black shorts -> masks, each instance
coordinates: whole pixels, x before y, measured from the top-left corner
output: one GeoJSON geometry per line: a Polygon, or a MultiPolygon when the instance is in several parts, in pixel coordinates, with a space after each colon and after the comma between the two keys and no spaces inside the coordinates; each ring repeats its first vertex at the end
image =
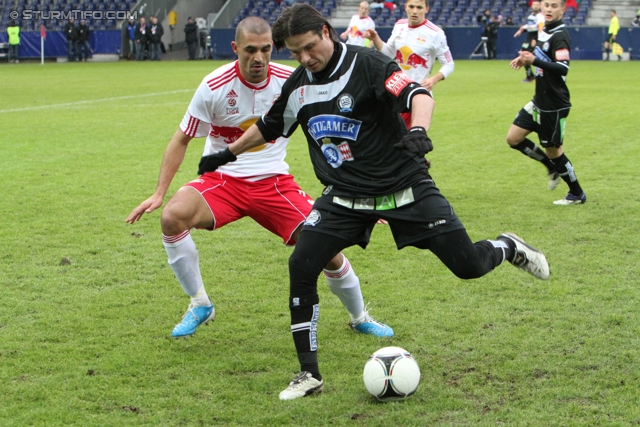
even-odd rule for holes
{"type": "Polygon", "coordinates": [[[431,180],[427,180],[406,189],[390,195],[373,198],[347,198],[328,195],[324,195],[317,199],[303,227],[302,232],[310,231],[323,233],[338,237],[365,248],[369,241],[373,228],[380,217],[388,222],[398,249],[415,244],[433,236],[458,230],[465,228],[448,202],[431,180]]]}
{"type": "Polygon", "coordinates": [[[557,148],[563,145],[566,120],[569,114],[570,108],[554,111],[541,111],[530,101],[524,108],[520,110],[513,123],[515,125],[521,128],[537,133],[539,138],[540,143],[544,148],[553,147],[557,148]]]}

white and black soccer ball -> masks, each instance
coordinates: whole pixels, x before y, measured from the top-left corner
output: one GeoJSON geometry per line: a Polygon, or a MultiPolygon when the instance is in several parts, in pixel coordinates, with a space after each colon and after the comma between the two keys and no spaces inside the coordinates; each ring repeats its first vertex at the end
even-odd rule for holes
{"type": "Polygon", "coordinates": [[[407,399],[410,396],[417,390],[420,379],[420,370],[416,361],[408,351],[398,347],[384,347],[373,353],[365,365],[363,375],[365,386],[369,393],[381,402],[407,399]]]}

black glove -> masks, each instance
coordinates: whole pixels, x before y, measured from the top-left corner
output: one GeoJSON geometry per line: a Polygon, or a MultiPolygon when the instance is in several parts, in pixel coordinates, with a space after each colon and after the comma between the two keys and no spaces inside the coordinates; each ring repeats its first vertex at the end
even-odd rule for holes
{"type": "Polygon", "coordinates": [[[423,158],[429,152],[433,150],[432,142],[427,135],[426,131],[423,127],[417,126],[410,127],[409,133],[402,138],[398,143],[394,144],[395,149],[408,151],[411,155],[417,158],[423,158]]]}
{"type": "Polygon", "coordinates": [[[230,150],[228,147],[226,149],[207,156],[203,156],[200,161],[199,164],[198,174],[201,175],[205,173],[215,171],[218,167],[228,163],[236,160],[237,158],[230,150]]]}

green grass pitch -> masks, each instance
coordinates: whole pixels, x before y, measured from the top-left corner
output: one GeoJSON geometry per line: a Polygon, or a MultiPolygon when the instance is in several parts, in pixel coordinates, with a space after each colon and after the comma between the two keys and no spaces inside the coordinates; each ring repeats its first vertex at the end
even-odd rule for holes
{"type": "MultiPolygon", "coordinates": [[[[630,426],[640,424],[640,190],[639,171],[640,63],[573,61],[568,79],[573,105],[567,124],[565,149],[589,198],[586,205],[563,207],[551,204],[566,192],[566,184],[548,192],[544,167],[508,148],[504,137],[518,110],[533,97],[534,85],[521,83],[525,72],[510,70],[507,61],[457,61],[455,73],[435,87],[436,108],[430,135],[436,148],[429,156],[435,181],[456,210],[474,240],[496,237],[501,231],[514,231],[548,255],[553,277],[544,283],[506,264],[478,281],[456,279],[429,251],[396,250],[388,227],[377,226],[368,250],[347,249],[374,316],[395,328],[396,337],[386,341],[353,334],[347,326],[348,316],[320,277],[319,357],[327,391],[316,397],[281,403],[277,396],[299,368],[289,330],[287,259],[292,249],[247,219],[214,232],[193,232],[201,257],[201,267],[218,319],[188,340],[171,340],[170,333],[189,303],[169,267],[161,240],[158,211],[132,226],[123,222],[132,209],[153,193],[163,152],[201,79],[221,63],[208,61],[0,65],[0,407],[1,426],[517,426],[630,426]],[[387,344],[411,350],[423,370],[418,393],[405,402],[379,404],[367,394],[360,375],[369,354],[387,344]]],[[[302,187],[316,197],[322,189],[311,168],[300,131],[291,140],[287,161],[302,187]]],[[[168,195],[195,176],[204,140],[194,140],[168,195]]]]}

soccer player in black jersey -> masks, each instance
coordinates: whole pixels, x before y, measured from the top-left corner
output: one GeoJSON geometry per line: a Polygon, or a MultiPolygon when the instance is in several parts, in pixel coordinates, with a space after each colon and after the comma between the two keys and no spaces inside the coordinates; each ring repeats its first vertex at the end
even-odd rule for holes
{"type": "Polygon", "coordinates": [[[513,69],[519,69],[523,66],[532,65],[537,68],[535,98],[521,109],[507,134],[507,143],[513,148],[520,151],[527,156],[544,164],[547,168],[549,179],[549,189],[553,190],[561,179],[565,181],[569,187],[569,193],[562,199],[555,201],[555,205],[565,205],[582,204],[586,202],[586,195],[580,185],[572,164],[563,151],[563,143],[566,119],[571,107],[569,91],[566,84],[566,76],[569,70],[571,40],[562,20],[566,6],[566,0],[542,0],[542,12],[545,18],[545,27],[539,38],[533,53],[522,49],[518,56],[510,64],[513,69]],[[532,132],[536,132],[544,151],[526,137],[532,132]]]}
{"type": "Polygon", "coordinates": [[[544,255],[512,233],[503,233],[496,239],[473,243],[450,205],[435,185],[424,156],[434,148],[427,134],[431,121],[434,103],[427,90],[406,76],[394,60],[373,49],[340,43],[332,26],[316,9],[304,3],[297,3],[283,11],[273,26],[273,37],[276,48],[286,47],[300,64],[284,84],[280,95],[269,111],[225,150],[202,158],[199,173],[205,173],[235,159],[251,148],[279,136],[290,136],[300,125],[308,143],[311,160],[317,177],[326,187],[304,224],[297,244],[289,260],[291,331],[302,370],[279,396],[283,400],[294,399],[322,391],[324,384],[319,370],[317,354],[317,329],[319,314],[317,279],[327,261],[343,249],[357,244],[364,248],[368,244],[371,232],[378,218],[387,220],[399,250],[407,245],[430,250],[459,278],[468,279],[482,277],[506,260],[540,279],[549,278],[549,265],[544,255]],[[408,130],[399,112],[412,111],[412,127],[408,130]]]}

